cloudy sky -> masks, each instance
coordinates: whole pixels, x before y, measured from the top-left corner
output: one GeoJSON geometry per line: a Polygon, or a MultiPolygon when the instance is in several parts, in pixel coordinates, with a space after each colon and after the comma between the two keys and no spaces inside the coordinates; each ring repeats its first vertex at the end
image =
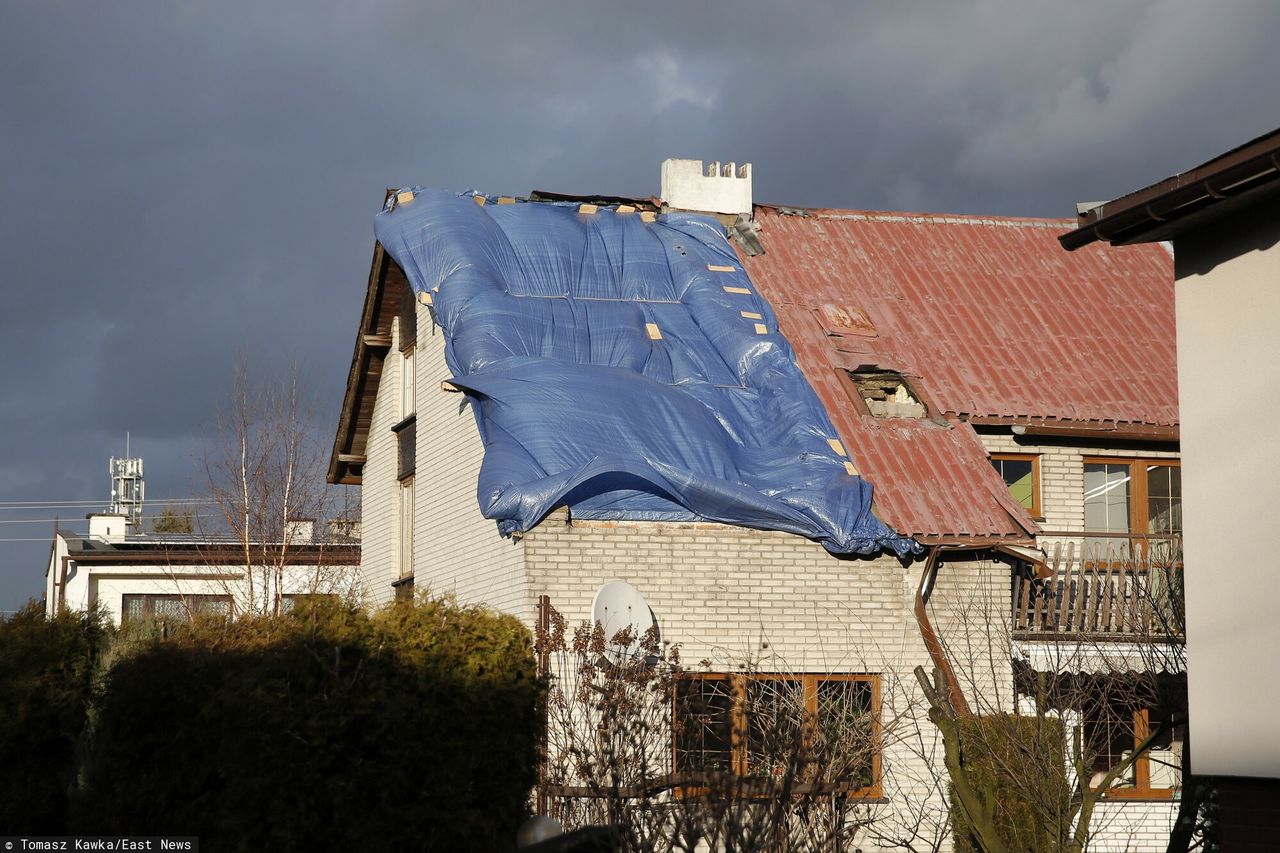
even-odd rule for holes
{"type": "Polygon", "coordinates": [[[317,394],[323,422],[335,424],[372,248],[372,220],[386,187],[412,183],[515,195],[542,188],[576,193],[657,194],[659,161],[669,156],[753,162],[756,200],[811,206],[1065,216],[1077,200],[1108,199],[1188,167],[1280,125],[1280,5],[1273,0],[1104,2],[725,3],[471,2],[448,7],[421,0],[273,0],[269,3],[0,0],[0,437],[0,611],[39,596],[54,514],[83,530],[85,507],[18,508],[36,502],[106,501],[106,458],[123,453],[126,430],[146,464],[150,503],[193,494],[200,436],[241,352],[269,371],[296,357],[317,394]]]}

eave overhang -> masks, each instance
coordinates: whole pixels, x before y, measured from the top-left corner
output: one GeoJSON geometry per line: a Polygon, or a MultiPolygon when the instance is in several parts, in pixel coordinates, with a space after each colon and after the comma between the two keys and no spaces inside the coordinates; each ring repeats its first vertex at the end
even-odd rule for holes
{"type": "Polygon", "coordinates": [[[1153,242],[1171,239],[1191,227],[1199,227],[1261,197],[1280,191],[1280,128],[1190,170],[1080,213],[1078,228],[1060,236],[1059,241],[1066,250],[1073,251],[1097,241],[1118,245],[1153,242]]]}

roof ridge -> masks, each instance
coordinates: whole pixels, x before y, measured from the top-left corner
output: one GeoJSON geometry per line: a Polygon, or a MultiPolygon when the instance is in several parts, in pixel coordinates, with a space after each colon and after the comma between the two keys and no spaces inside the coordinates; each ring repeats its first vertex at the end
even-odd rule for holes
{"type": "Polygon", "coordinates": [[[975,224],[998,225],[1008,227],[1045,227],[1058,228],[1075,226],[1075,217],[1052,218],[999,215],[849,209],[829,208],[815,208],[787,205],[757,203],[753,207],[773,210],[782,215],[797,215],[829,220],[916,222],[935,222],[943,224],[975,224]]]}

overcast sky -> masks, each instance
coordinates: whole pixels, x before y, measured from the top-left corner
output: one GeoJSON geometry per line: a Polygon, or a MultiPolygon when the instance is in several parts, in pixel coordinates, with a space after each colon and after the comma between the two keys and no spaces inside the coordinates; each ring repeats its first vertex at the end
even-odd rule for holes
{"type": "MultiPolygon", "coordinates": [[[[1280,125],[1280,5],[1273,0],[1108,2],[718,3],[461,3],[456,9],[418,0],[272,0],[268,3],[0,0],[0,438],[0,610],[40,595],[54,511],[12,508],[16,502],[107,500],[107,457],[123,453],[126,430],[146,463],[149,506],[193,492],[199,436],[242,351],[269,369],[296,356],[319,397],[323,421],[335,425],[373,243],[372,220],[386,187],[411,183],[519,195],[536,188],[578,193],[656,195],[660,160],[672,156],[752,162],[756,200],[800,205],[1048,216],[1070,216],[1075,201],[1112,198],[1188,167],[1280,125]]],[[[84,507],[56,510],[83,530],[84,507]]]]}

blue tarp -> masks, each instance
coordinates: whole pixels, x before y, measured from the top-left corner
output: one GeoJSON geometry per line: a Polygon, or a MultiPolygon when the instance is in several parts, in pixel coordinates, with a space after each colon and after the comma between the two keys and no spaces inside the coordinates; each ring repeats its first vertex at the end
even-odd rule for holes
{"type": "MultiPolygon", "coordinates": [[[[819,541],[832,553],[915,552],[919,546],[895,533],[871,513],[871,485],[846,471],[845,461],[828,441],[837,436],[823,406],[799,369],[769,305],[756,291],[716,219],[672,212],[644,222],[640,214],[603,207],[591,214],[565,203],[478,204],[478,197],[417,188],[375,217],[376,238],[404,270],[416,293],[430,292],[434,318],[446,335],[446,360],[454,385],[466,392],[486,448],[477,490],[481,509],[507,535],[529,530],[557,506],[568,505],[573,517],[597,519],[708,520],[795,533],[819,541]]],[[[418,424],[417,441],[430,441],[430,424],[418,424]]]]}

